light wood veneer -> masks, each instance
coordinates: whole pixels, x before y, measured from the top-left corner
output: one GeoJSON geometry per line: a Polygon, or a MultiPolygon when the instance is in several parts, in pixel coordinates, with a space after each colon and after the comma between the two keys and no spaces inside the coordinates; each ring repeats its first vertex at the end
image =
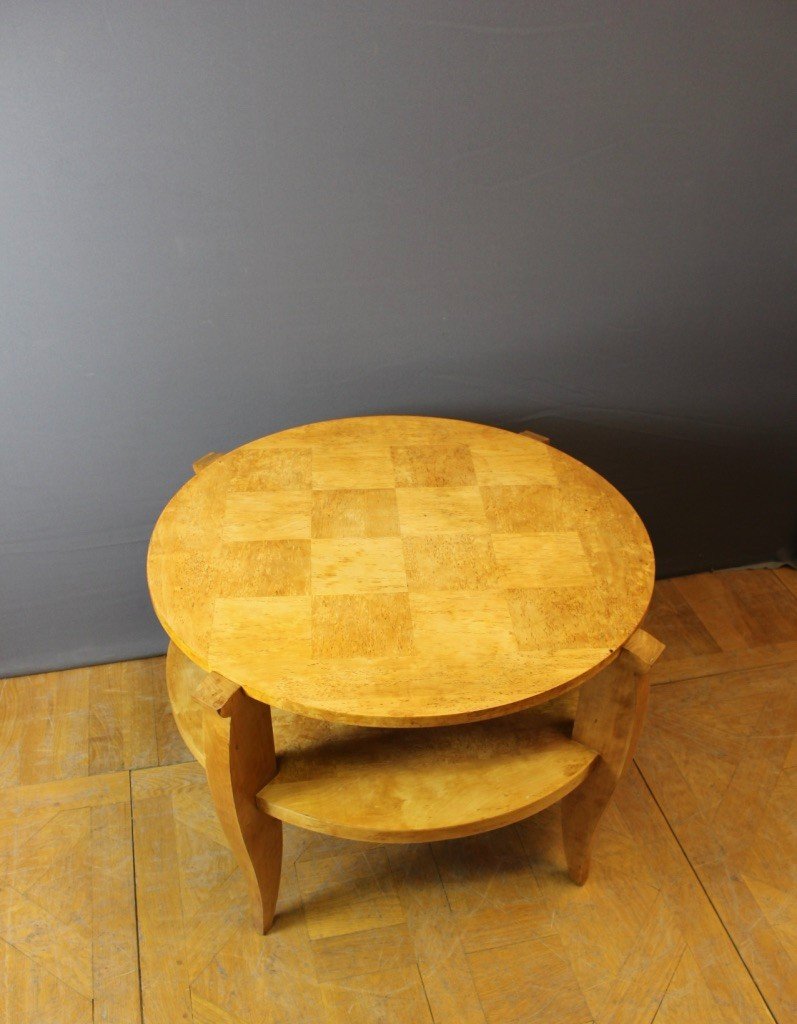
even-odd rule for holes
{"type": "MultiPolygon", "coordinates": [[[[566,696],[538,708],[490,721],[424,730],[402,729],[366,729],[311,719],[275,709],[272,714],[277,766],[274,777],[258,790],[257,803],[267,815],[317,832],[373,842],[420,842],[470,835],[521,820],[568,794],[586,778],[597,756],[593,750],[571,739],[575,701],[566,696]]],[[[189,748],[205,764],[201,709],[191,694],[208,692],[208,677],[172,645],[167,659],[167,680],[177,723],[189,748]]]]}
{"type": "Polygon", "coordinates": [[[221,826],[247,880],[253,917],[259,933],[270,928],[278,899],[283,821],[334,836],[380,843],[410,843],[470,836],[519,821],[561,799],[568,870],[579,885],[587,878],[593,836],[641,732],[651,667],[663,646],[639,628],[652,594],[654,568],[651,544],[635,511],[605,480],[537,437],[524,437],[474,423],[416,417],[370,417],[308,425],[256,441],[226,456],[210,453],[195,464],[196,475],[168,504],[155,527],[149,551],[148,578],[156,611],[172,639],[167,680],[176,721],[188,745],[204,765],[221,826]],[[563,693],[582,687],[573,725],[562,704],[563,693]]]}
{"type": "Polygon", "coordinates": [[[204,670],[221,674],[264,703],[327,720],[374,726],[430,726],[483,719],[530,707],[583,681],[609,663],[641,623],[651,597],[654,575],[653,553],[643,524],[626,500],[594,471],[540,440],[475,423],[413,416],[378,416],[310,424],[262,438],[225,455],[199,460],[199,473],[171,499],[156,525],[149,550],[148,577],[155,610],[174,643],[204,670]]]}

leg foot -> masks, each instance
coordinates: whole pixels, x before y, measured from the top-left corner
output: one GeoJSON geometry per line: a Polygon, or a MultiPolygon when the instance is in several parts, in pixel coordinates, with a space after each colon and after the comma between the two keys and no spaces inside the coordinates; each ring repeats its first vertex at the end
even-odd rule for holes
{"type": "Polygon", "coordinates": [[[596,829],[620,778],[632,758],[642,726],[649,692],[648,670],[663,650],[663,645],[641,630],[637,630],[614,661],[603,671],[582,685],[572,737],[600,754],[592,771],[582,784],[562,800],[562,823],[564,847],[570,878],[581,886],[588,877],[592,844],[596,829]]]}
{"type": "Polygon", "coordinates": [[[254,923],[259,933],[265,934],[272,924],[279,888],[282,854],[282,823],[262,812],[256,805],[255,794],[275,775],[276,765],[270,707],[247,696],[245,690],[212,673],[200,686],[194,696],[204,708],[203,727],[206,772],[209,786],[220,822],[236,859],[247,880],[254,923]]]}

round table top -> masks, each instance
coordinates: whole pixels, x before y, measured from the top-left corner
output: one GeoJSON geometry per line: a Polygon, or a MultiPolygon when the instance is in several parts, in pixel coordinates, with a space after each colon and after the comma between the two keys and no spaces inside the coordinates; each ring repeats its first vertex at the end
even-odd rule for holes
{"type": "Polygon", "coordinates": [[[654,556],[644,525],[626,499],[597,473],[541,441],[477,423],[415,416],[375,416],[315,423],[272,434],[217,458],[177,492],[158,519],[148,551],[148,581],[156,613],[173,642],[203,670],[219,672],[264,702],[315,717],[366,725],[421,726],[487,718],[528,707],[576,685],[607,664],[642,621],[652,595],[654,556]]]}

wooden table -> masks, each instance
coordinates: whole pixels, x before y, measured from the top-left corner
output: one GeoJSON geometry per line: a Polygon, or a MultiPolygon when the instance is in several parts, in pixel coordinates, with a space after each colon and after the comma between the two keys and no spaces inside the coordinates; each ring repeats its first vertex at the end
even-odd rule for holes
{"type": "Polygon", "coordinates": [[[265,933],[273,919],[280,878],[283,821],[328,834],[373,842],[421,842],[470,835],[515,822],[561,799],[567,866],[576,883],[586,881],[593,832],[635,747],[645,710],[648,670],[663,646],[639,628],[651,598],[655,565],[647,532],[629,503],[599,475],[541,440],[470,422],[421,417],[377,416],[309,424],[262,438],[223,456],[207,455],[160,515],[148,552],[148,580],[156,613],[171,638],[166,675],[176,721],[190,749],[204,766],[219,819],[249,885],[256,928],[265,933]],[[577,709],[560,696],[578,687],[577,709]]]}

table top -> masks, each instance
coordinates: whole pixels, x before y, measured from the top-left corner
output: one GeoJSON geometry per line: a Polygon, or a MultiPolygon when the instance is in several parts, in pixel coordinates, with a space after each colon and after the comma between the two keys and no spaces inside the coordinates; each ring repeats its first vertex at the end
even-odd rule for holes
{"type": "Polygon", "coordinates": [[[482,719],[529,707],[582,682],[609,662],[642,621],[652,594],[655,560],[646,530],[627,500],[597,473],[546,443],[493,427],[462,421],[410,416],[377,416],[323,422],[293,428],[252,442],[215,460],[179,490],[159,516],[148,551],[148,579],[155,612],[174,643],[203,670],[219,672],[267,703],[310,716],[365,725],[422,726],[482,719]]]}

